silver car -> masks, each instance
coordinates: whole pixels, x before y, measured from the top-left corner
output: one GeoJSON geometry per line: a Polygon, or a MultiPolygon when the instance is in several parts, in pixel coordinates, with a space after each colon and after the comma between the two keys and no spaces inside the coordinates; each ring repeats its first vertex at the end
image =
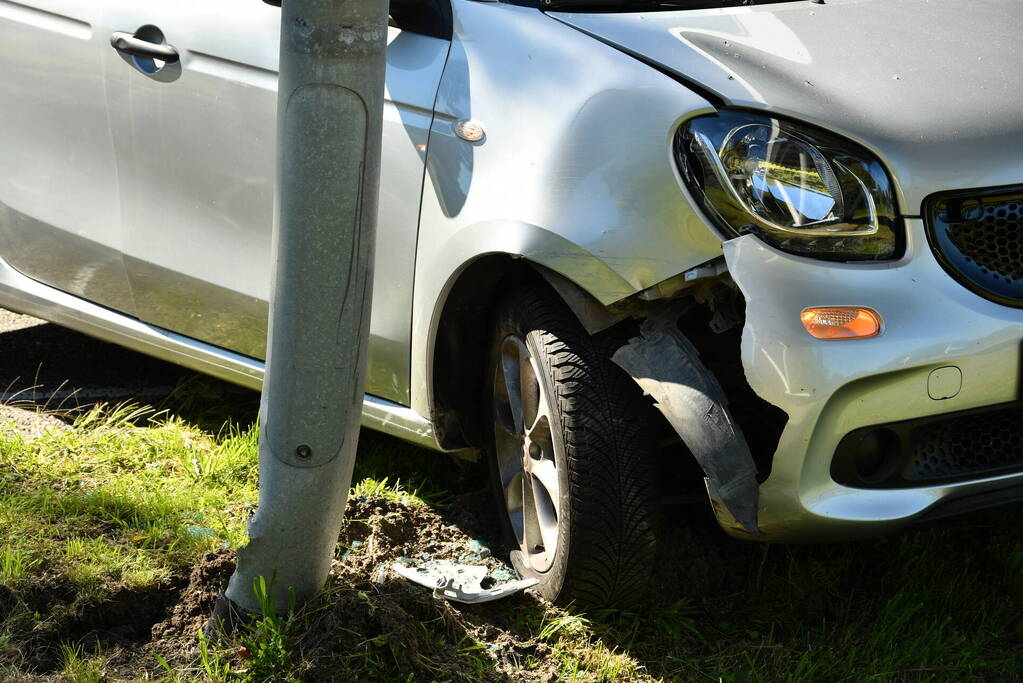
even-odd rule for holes
{"type": "MultiPolygon", "coordinates": [[[[898,0],[392,0],[383,131],[383,167],[364,424],[433,449],[487,457],[513,561],[550,599],[623,603],[642,593],[654,558],[664,502],[702,496],[728,534],[763,541],[836,539],[885,532],[908,524],[1023,497],[1023,409],[1020,402],[1023,322],[1023,8],[1018,1],[898,0]]],[[[0,304],[250,387],[261,385],[270,280],[279,9],[255,0],[0,0],[0,304]]],[[[669,528],[686,508],[672,505],[669,528]]]]}

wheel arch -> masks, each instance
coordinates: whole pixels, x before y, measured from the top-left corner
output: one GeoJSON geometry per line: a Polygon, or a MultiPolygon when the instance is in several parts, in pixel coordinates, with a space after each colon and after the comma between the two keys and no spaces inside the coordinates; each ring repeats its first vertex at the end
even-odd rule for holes
{"type": "Polygon", "coordinates": [[[431,399],[431,415],[438,444],[444,451],[478,447],[482,442],[479,396],[485,381],[487,345],[493,322],[491,312],[507,288],[529,283],[547,287],[566,304],[588,331],[605,328],[621,318],[612,313],[592,294],[571,278],[536,261],[507,252],[491,252],[480,256],[463,265],[453,277],[442,305],[438,306],[437,322],[433,331],[428,379],[431,399]]]}

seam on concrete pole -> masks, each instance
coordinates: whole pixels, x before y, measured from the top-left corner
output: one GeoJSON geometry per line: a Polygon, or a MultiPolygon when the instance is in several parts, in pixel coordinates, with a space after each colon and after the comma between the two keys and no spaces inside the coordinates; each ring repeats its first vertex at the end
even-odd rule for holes
{"type": "Polygon", "coordinates": [[[261,402],[259,452],[260,504],[249,526],[249,543],[238,551],[238,565],[226,592],[227,599],[245,611],[259,610],[252,587],[257,576],[273,582],[271,594],[280,612],[287,610],[291,590],[301,603],[321,588],[328,575],[350,485],[358,438],[364,386],[378,194],[388,0],[284,0],[282,7],[280,70],[278,88],[277,209],[273,254],[274,262],[266,375],[261,402]]]}

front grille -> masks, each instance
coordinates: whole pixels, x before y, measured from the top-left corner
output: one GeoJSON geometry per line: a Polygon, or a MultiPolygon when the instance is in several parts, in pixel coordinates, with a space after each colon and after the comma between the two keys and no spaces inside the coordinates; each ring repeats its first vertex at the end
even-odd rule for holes
{"type": "Polygon", "coordinates": [[[837,483],[863,488],[897,488],[930,485],[980,478],[1023,470],[1023,404],[1005,405],[862,428],[847,434],[839,444],[832,462],[831,473],[837,483]]]}
{"type": "Polygon", "coordinates": [[[1010,306],[1023,306],[1023,187],[1008,189],[978,190],[937,196],[924,203],[931,245],[938,259],[950,274],[970,289],[987,298],[1010,306]]]}
{"type": "Polygon", "coordinates": [[[910,439],[911,449],[904,472],[907,481],[925,482],[964,475],[986,474],[1020,467],[1023,463],[1023,408],[1013,408],[989,413],[953,418],[928,425],[917,427],[910,439]]]}

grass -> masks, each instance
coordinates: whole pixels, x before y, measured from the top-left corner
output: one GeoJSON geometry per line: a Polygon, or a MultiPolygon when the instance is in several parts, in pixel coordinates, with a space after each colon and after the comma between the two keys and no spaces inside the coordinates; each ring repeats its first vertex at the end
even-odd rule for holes
{"type": "Polygon", "coordinates": [[[0,626],[0,642],[21,643],[23,652],[43,661],[62,661],[75,680],[89,680],[88,668],[66,648],[40,656],[38,651],[55,649],[49,640],[78,623],[87,624],[91,614],[123,596],[138,596],[141,610],[159,607],[159,595],[170,585],[172,577],[182,575],[205,552],[244,541],[244,520],[257,499],[256,474],[251,465],[257,437],[254,429],[227,428],[217,435],[202,433],[178,419],[165,416],[155,420],[152,411],[126,406],[94,409],[78,416],[71,429],[52,431],[29,441],[9,431],[0,442],[0,528],[5,529],[0,555],[0,583],[12,597],[0,602],[8,614],[29,614],[30,618],[5,619],[0,626]]]}
{"type": "Polygon", "coordinates": [[[0,553],[0,584],[12,587],[22,580],[33,567],[38,564],[38,560],[33,560],[29,552],[16,549],[10,545],[5,545],[0,553]]]}
{"type": "Polygon", "coordinates": [[[85,648],[80,645],[64,644],[59,647],[62,663],[61,673],[69,683],[99,683],[104,680],[105,676],[104,666],[105,662],[102,656],[90,656],[86,654],[85,648]]]}
{"type": "Polygon", "coordinates": [[[72,430],[50,433],[30,442],[14,436],[0,442],[0,523],[9,530],[3,558],[5,584],[15,588],[25,580],[27,565],[43,564],[67,577],[74,585],[109,588],[118,583],[138,587],[168,579],[170,570],[186,565],[198,554],[215,548],[222,543],[235,544],[244,540],[244,519],[257,498],[256,473],[250,465],[257,438],[254,430],[229,429],[219,436],[200,433],[174,418],[138,425],[151,411],[124,407],[110,410],[96,408],[78,418],[72,430]]]}
{"type": "MultiPolygon", "coordinates": [[[[268,600],[261,614],[235,635],[217,641],[191,636],[185,656],[165,657],[143,647],[149,635],[143,631],[110,636],[110,627],[130,609],[147,613],[149,624],[159,619],[193,566],[208,552],[244,543],[244,524],[257,499],[256,430],[251,425],[206,429],[173,414],[125,406],[94,409],[78,416],[71,427],[29,439],[0,428],[0,660],[0,680],[39,671],[79,682],[141,678],[175,681],[277,681],[306,679],[314,668],[313,653],[330,652],[332,671],[341,680],[709,680],[732,681],[828,680],[1010,680],[1023,671],[1023,620],[1018,619],[1023,591],[1023,526],[1018,507],[1000,509],[874,541],[826,546],[762,546],[726,540],[701,513],[672,507],[670,516],[697,516],[690,531],[680,531],[656,570],[651,602],[631,612],[560,609],[525,596],[485,608],[455,609],[394,587],[333,581],[323,596],[302,608],[278,615],[268,600]]],[[[443,513],[455,495],[481,485],[479,468],[421,452],[376,435],[364,434],[352,496],[443,513]]]]}

